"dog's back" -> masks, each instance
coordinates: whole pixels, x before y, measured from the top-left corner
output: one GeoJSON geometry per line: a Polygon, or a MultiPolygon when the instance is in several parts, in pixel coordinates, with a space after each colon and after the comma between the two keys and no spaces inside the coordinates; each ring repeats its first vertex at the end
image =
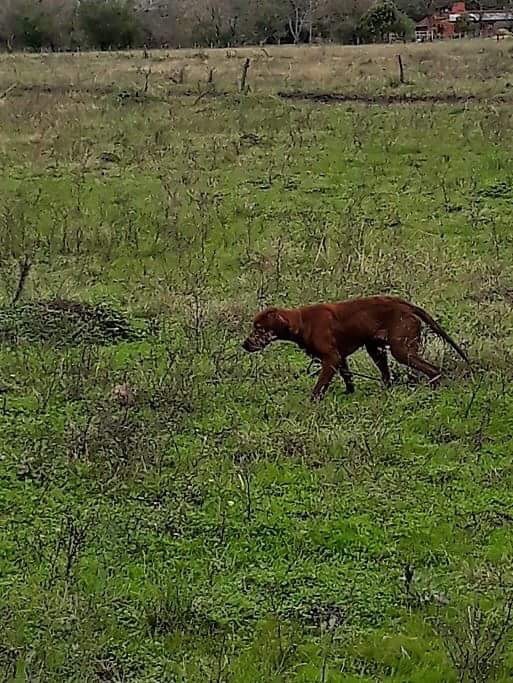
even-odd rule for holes
{"type": "Polygon", "coordinates": [[[314,323],[323,321],[324,323],[331,318],[331,325],[343,334],[357,334],[357,336],[372,337],[378,329],[387,328],[399,316],[414,315],[411,305],[407,302],[399,298],[386,296],[370,296],[350,299],[334,303],[316,304],[300,308],[301,318],[306,322],[314,323]]]}

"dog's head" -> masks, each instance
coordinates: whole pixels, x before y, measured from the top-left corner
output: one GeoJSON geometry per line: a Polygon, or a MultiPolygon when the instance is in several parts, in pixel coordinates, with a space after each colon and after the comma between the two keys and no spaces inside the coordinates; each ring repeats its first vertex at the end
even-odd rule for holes
{"type": "Polygon", "coordinates": [[[284,311],[274,308],[270,308],[261,312],[254,318],[252,331],[243,344],[243,348],[250,353],[261,351],[271,343],[280,339],[286,339],[289,328],[289,322],[284,311]]]}

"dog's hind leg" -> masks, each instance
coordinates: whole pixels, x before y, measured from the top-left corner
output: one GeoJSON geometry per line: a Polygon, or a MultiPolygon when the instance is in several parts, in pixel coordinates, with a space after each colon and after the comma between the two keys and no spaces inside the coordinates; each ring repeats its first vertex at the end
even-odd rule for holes
{"type": "Polygon", "coordinates": [[[398,362],[422,373],[428,377],[432,385],[435,385],[441,377],[441,370],[425,360],[419,355],[419,351],[421,338],[421,324],[415,317],[402,318],[394,328],[390,340],[390,346],[392,355],[398,362]]]}
{"type": "Polygon", "coordinates": [[[365,346],[368,353],[371,358],[380,371],[385,386],[389,387],[391,384],[391,379],[388,361],[387,353],[384,348],[373,342],[368,342],[365,346]]]}
{"type": "Polygon", "coordinates": [[[348,367],[347,360],[344,358],[339,364],[339,371],[345,383],[346,389],[346,393],[350,394],[354,393],[355,389],[353,381],[352,374],[348,367]]]}

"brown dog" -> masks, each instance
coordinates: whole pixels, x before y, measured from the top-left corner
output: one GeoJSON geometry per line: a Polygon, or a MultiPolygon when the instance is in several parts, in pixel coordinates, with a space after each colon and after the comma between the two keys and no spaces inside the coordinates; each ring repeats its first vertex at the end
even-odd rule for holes
{"type": "Polygon", "coordinates": [[[440,369],[429,363],[419,356],[422,322],[453,347],[468,364],[469,360],[464,352],[426,311],[402,299],[385,296],[374,296],[349,300],[333,304],[320,304],[293,309],[269,308],[259,313],[254,319],[252,332],[242,345],[247,352],[260,351],[272,342],[280,340],[294,342],[309,355],[321,361],[321,372],[312,394],[312,399],[321,399],[338,370],[346,385],[347,394],[355,392],[352,376],[347,364],[347,357],[363,346],[380,371],[384,384],[389,386],[391,382],[387,356],[387,347],[397,361],[427,375],[433,385],[441,376],[440,369]]]}

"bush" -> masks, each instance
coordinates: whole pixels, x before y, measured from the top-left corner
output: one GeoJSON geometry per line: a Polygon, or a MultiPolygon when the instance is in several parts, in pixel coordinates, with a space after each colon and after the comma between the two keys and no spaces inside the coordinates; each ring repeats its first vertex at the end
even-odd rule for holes
{"type": "Polygon", "coordinates": [[[89,45],[104,50],[111,48],[126,48],[133,47],[138,41],[140,31],[139,26],[132,4],[127,0],[83,0],[80,4],[78,10],[78,21],[81,28],[89,45]]]}
{"type": "Polygon", "coordinates": [[[34,10],[17,16],[15,22],[15,35],[19,43],[26,47],[36,50],[48,46],[52,46],[52,40],[51,31],[48,18],[34,10]]]}
{"type": "Polygon", "coordinates": [[[56,8],[52,3],[47,0],[35,3],[27,1],[11,4],[4,18],[5,26],[5,33],[13,35],[16,45],[36,50],[47,47],[54,49],[63,43],[63,34],[70,34],[70,15],[63,7],[56,8]]]}

